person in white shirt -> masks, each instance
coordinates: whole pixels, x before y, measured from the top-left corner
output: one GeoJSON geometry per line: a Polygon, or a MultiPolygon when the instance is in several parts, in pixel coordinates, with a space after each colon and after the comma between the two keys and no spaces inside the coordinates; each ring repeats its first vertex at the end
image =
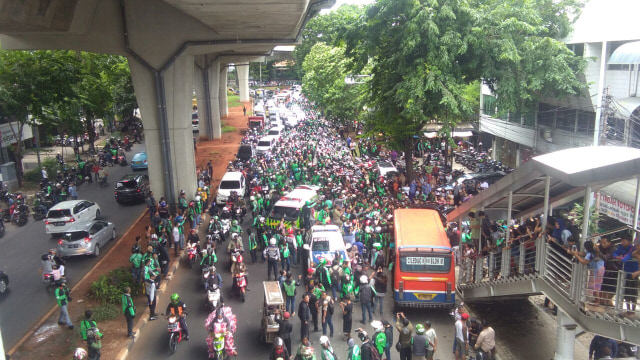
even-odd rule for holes
{"type": "Polygon", "coordinates": [[[456,335],[454,347],[455,360],[463,360],[467,358],[468,354],[469,347],[468,336],[468,329],[466,323],[470,316],[466,313],[462,313],[460,319],[456,321],[455,326],[456,335]]]}
{"type": "Polygon", "coordinates": [[[432,325],[430,321],[426,321],[425,326],[427,329],[425,334],[428,342],[426,356],[425,355],[426,360],[433,360],[434,353],[437,351],[437,346],[438,342],[436,333],[434,329],[433,330],[432,325]]]}

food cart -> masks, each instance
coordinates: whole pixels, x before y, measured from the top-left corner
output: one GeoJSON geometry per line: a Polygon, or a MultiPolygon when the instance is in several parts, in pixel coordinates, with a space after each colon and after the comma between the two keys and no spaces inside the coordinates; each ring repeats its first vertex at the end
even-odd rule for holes
{"type": "Polygon", "coordinates": [[[267,343],[272,343],[275,338],[277,337],[279,329],[279,325],[276,321],[276,310],[280,310],[280,313],[283,314],[285,310],[285,301],[278,281],[263,281],[264,295],[263,315],[261,325],[261,339],[267,343]]]}

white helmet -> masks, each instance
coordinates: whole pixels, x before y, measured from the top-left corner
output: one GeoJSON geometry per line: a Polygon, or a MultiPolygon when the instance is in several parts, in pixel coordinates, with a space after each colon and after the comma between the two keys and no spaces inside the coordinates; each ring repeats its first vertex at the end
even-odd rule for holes
{"type": "Polygon", "coordinates": [[[329,344],[329,338],[327,336],[323,335],[324,336],[321,336],[319,340],[320,342],[320,344],[329,344]]]}
{"type": "Polygon", "coordinates": [[[238,238],[238,234],[236,233],[232,233],[232,239],[237,239],[238,238]]]}
{"type": "Polygon", "coordinates": [[[377,320],[375,320],[371,322],[371,326],[374,328],[375,332],[380,332],[384,331],[384,326],[381,321],[377,320]]]}
{"type": "Polygon", "coordinates": [[[73,359],[76,360],[81,360],[86,358],[87,356],[87,351],[82,348],[76,348],[73,354],[73,359]]]}
{"type": "Polygon", "coordinates": [[[275,238],[271,238],[269,241],[269,244],[273,246],[276,245],[276,241],[277,242],[275,238]]]}
{"type": "Polygon", "coordinates": [[[250,196],[250,201],[254,201],[255,200],[255,196],[250,196]]]}
{"type": "Polygon", "coordinates": [[[366,275],[361,275],[360,278],[360,283],[362,284],[366,284],[368,283],[368,279],[366,275]]]}
{"type": "Polygon", "coordinates": [[[195,197],[195,201],[200,201],[201,200],[201,196],[199,195],[195,197]]]}

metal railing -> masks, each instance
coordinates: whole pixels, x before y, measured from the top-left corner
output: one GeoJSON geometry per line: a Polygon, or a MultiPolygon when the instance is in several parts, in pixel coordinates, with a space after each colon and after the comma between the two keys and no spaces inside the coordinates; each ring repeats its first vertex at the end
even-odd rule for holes
{"type": "Polygon", "coordinates": [[[604,266],[594,268],[581,264],[570,254],[555,243],[548,243],[540,236],[538,239],[493,250],[487,254],[470,257],[460,256],[460,273],[458,284],[462,289],[493,284],[499,282],[510,282],[535,278],[540,278],[583,313],[591,317],[623,323],[628,325],[640,327],[640,305],[638,304],[639,278],[633,278],[633,273],[620,270],[605,270],[604,266]]]}

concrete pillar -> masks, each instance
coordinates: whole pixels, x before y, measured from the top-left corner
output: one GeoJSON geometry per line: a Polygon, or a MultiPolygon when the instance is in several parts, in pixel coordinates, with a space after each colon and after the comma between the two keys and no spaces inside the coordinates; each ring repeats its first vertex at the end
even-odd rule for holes
{"type": "Polygon", "coordinates": [[[228,115],[228,111],[227,88],[227,77],[228,67],[227,65],[223,66],[221,65],[219,80],[219,96],[220,114],[220,118],[226,118],[228,115]]]}
{"type": "Polygon", "coordinates": [[[207,63],[204,56],[198,56],[195,61],[197,66],[194,70],[194,85],[198,106],[200,126],[200,136],[205,136],[209,139],[217,139],[221,137],[220,109],[219,98],[219,91],[220,63],[217,61],[207,63]]]}
{"type": "Polygon", "coordinates": [[[577,324],[561,310],[559,309],[557,319],[556,342],[556,348],[554,358],[554,360],[573,360],[574,356],[574,348],[577,324]]]}
{"type": "Polygon", "coordinates": [[[239,97],[241,102],[245,102],[249,101],[249,87],[248,83],[249,73],[249,63],[244,64],[236,65],[238,79],[239,89],[239,97]]]}
{"type": "Polygon", "coordinates": [[[195,193],[196,183],[194,149],[191,121],[194,59],[189,55],[181,55],[163,74],[168,133],[168,142],[169,154],[165,154],[161,145],[163,141],[160,119],[161,104],[159,102],[154,74],[141,65],[134,58],[129,58],[129,65],[145,131],[145,144],[147,152],[150,183],[152,189],[158,199],[164,195],[170,203],[168,188],[165,178],[166,169],[164,156],[168,156],[173,171],[170,175],[174,185],[176,197],[182,188],[190,197],[195,193]]]}

